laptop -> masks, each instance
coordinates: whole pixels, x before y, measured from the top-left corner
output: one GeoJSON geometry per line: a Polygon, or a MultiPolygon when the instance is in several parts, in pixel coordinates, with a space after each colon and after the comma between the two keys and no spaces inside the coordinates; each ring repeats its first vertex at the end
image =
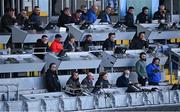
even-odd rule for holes
{"type": "Polygon", "coordinates": [[[96,21],[92,24],[94,25],[98,25],[100,23],[101,19],[96,19],[96,21]]]}

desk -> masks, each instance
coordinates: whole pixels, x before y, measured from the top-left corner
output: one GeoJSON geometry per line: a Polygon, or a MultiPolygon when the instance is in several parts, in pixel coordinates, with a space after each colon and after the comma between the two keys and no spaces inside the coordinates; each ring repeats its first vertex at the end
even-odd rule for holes
{"type": "Polygon", "coordinates": [[[1,55],[0,58],[0,73],[6,73],[21,72],[25,72],[40,71],[42,70],[45,64],[45,62],[44,62],[35,56],[31,54],[24,54],[20,55],[1,55]],[[7,61],[8,58],[12,58],[16,60],[18,62],[7,61]]]}
{"type": "Polygon", "coordinates": [[[88,52],[68,52],[66,53],[67,57],[64,57],[68,59],[64,60],[59,60],[61,59],[54,54],[52,53],[47,53],[45,59],[46,57],[47,63],[47,68],[50,63],[56,63],[58,67],[58,70],[71,70],[76,69],[74,70],[81,69],[98,69],[101,62],[101,59],[99,59],[90,53],[88,52]]]}
{"type": "Polygon", "coordinates": [[[135,34],[135,30],[120,31],[119,29],[114,29],[112,25],[100,25],[102,24],[96,25],[90,25],[90,29],[80,30],[80,25],[68,24],[67,26],[69,29],[70,34],[71,34],[75,37],[77,41],[84,41],[84,39],[85,35],[89,35],[88,34],[92,35],[93,39],[93,41],[103,41],[108,38],[108,34],[114,32],[116,33],[116,37],[115,40],[132,40],[135,34]]]}
{"type": "Polygon", "coordinates": [[[180,38],[180,30],[177,29],[173,30],[174,29],[170,30],[160,30],[158,29],[159,25],[160,24],[139,24],[138,26],[137,24],[138,32],[145,32],[146,34],[146,39],[150,40],[154,40],[161,39],[166,40],[174,38],[180,38]]]}
{"type": "Polygon", "coordinates": [[[67,37],[68,33],[64,32],[58,32],[54,30],[50,30],[43,32],[25,31],[20,29],[20,28],[16,26],[12,28],[12,42],[15,43],[23,43],[21,44],[28,43],[36,43],[38,38],[39,40],[42,36],[43,35],[47,35],[49,39],[49,42],[52,42],[53,41],[56,34],[61,34],[62,36],[62,37],[61,41],[64,42],[67,37]]]}

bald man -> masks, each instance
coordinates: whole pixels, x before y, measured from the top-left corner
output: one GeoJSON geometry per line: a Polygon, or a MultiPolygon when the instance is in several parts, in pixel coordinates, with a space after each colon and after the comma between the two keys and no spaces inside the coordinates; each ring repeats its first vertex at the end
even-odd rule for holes
{"type": "Polygon", "coordinates": [[[91,88],[93,85],[94,76],[93,73],[89,72],[88,72],[86,77],[83,79],[81,83],[82,85],[88,87],[86,88],[91,88]]]}
{"type": "Polygon", "coordinates": [[[123,73],[123,75],[118,78],[116,82],[116,86],[119,87],[128,87],[129,82],[129,78],[130,72],[129,70],[125,70],[123,73]]]}
{"type": "Polygon", "coordinates": [[[98,7],[95,5],[94,5],[88,10],[87,15],[86,22],[90,23],[94,23],[97,19],[97,15],[96,14],[98,10],[98,7]]]}

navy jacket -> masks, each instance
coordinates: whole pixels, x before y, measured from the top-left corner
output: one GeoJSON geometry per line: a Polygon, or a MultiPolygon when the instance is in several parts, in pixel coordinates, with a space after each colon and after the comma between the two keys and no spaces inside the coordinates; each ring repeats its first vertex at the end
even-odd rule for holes
{"type": "Polygon", "coordinates": [[[116,86],[119,87],[128,87],[129,81],[129,79],[124,76],[126,75],[123,75],[119,77],[116,82],[116,86]]]}
{"type": "Polygon", "coordinates": [[[104,10],[103,13],[102,11],[98,17],[100,20],[101,18],[101,22],[106,22],[111,23],[111,20],[110,15],[108,15],[104,10]]]}
{"type": "Polygon", "coordinates": [[[151,82],[159,83],[161,79],[161,77],[160,66],[155,65],[155,64],[152,63],[150,64],[146,67],[146,69],[148,76],[148,81],[151,82]]]}
{"type": "Polygon", "coordinates": [[[38,25],[41,25],[41,20],[40,16],[34,13],[33,13],[29,16],[29,20],[32,22],[33,22],[38,25]]]}

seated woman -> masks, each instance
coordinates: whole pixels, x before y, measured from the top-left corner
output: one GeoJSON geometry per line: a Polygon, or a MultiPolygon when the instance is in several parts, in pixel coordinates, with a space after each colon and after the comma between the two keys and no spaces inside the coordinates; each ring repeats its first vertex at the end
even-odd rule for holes
{"type": "Polygon", "coordinates": [[[67,44],[64,45],[64,50],[68,52],[73,52],[77,51],[77,47],[75,42],[75,38],[73,37],[71,37],[67,40],[69,41],[65,43],[67,44]]]}
{"type": "Polygon", "coordinates": [[[95,84],[95,87],[93,91],[91,92],[95,93],[97,92],[102,88],[109,88],[110,86],[110,84],[107,78],[108,78],[108,73],[106,72],[101,72],[99,75],[99,77],[95,84]]]}
{"type": "Polygon", "coordinates": [[[56,72],[57,70],[57,65],[55,63],[51,63],[48,70],[47,71],[45,77],[45,81],[46,87],[49,93],[50,92],[56,92],[61,91],[61,87],[60,82],[58,78],[58,76],[56,72]]]}

